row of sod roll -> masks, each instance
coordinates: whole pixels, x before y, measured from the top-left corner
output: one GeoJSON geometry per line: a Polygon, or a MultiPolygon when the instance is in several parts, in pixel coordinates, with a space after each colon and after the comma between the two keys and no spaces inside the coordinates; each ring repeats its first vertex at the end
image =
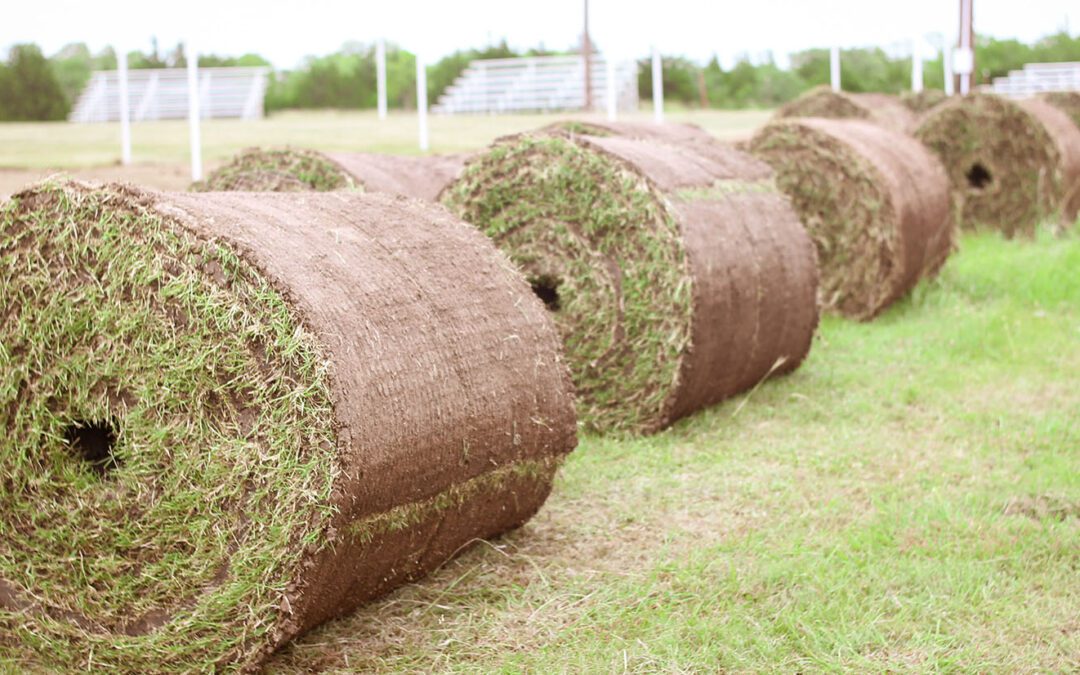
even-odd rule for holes
{"type": "Polygon", "coordinates": [[[789,106],[738,149],[691,125],[567,122],[504,138],[472,156],[403,157],[284,148],[246,150],[183,195],[53,179],[24,191],[0,207],[0,614],[0,648],[28,670],[253,671],[284,641],[438,567],[471,541],[519,527],[541,507],[579,429],[594,433],[649,434],[804,363],[822,310],[870,321],[944,266],[957,244],[957,227],[991,226],[1010,236],[1029,233],[1047,217],[1070,223],[1080,205],[1080,133],[1071,96],[1015,102],[983,94],[942,101],[932,94],[904,99],[817,90],[789,106]]]}
{"type": "Polygon", "coordinates": [[[433,201],[444,187],[460,173],[467,157],[459,155],[444,155],[409,157],[370,153],[324,153],[295,148],[279,148],[269,149],[251,148],[243,151],[213,172],[204,180],[193,185],[193,190],[201,192],[220,191],[295,192],[346,190],[379,192],[433,201]]]}
{"type": "Polygon", "coordinates": [[[542,505],[561,459],[576,445],[571,383],[548,312],[502,254],[483,235],[438,208],[379,195],[161,194],[118,186],[49,181],[17,195],[0,209],[0,611],[0,647],[7,663],[29,671],[188,672],[255,669],[272,650],[293,636],[435,568],[468,542],[519,526],[542,505]]]}
{"type": "Polygon", "coordinates": [[[1030,236],[1038,224],[1050,218],[1067,228],[1075,222],[1080,204],[1080,92],[1053,92],[1020,101],[983,93],[951,98],[932,91],[901,97],[878,94],[851,94],[818,87],[779,109],[776,119],[799,118],[857,119],[911,135],[933,152],[943,164],[950,180],[953,217],[958,226],[966,229],[987,228],[998,230],[1009,236],[1030,236]]]}

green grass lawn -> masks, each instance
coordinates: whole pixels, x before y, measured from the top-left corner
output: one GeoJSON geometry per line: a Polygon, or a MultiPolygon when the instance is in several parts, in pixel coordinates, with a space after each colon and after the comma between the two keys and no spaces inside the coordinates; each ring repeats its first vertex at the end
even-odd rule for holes
{"type": "MultiPolygon", "coordinates": [[[[279,113],[258,121],[228,120],[209,120],[202,123],[203,157],[209,163],[219,162],[246,147],[291,145],[325,151],[363,151],[408,154],[418,154],[418,122],[415,113],[393,112],[382,122],[374,111],[292,111],[279,113]]],[[[119,124],[32,123],[0,123],[0,167],[24,169],[81,168],[118,163],[120,154],[119,124]]],[[[480,149],[499,136],[530,130],[565,118],[581,119],[581,115],[535,115],[466,116],[429,115],[431,148],[433,152],[460,152],[480,149]]],[[[188,126],[185,120],[136,123],[132,125],[133,160],[138,163],[184,163],[188,161],[188,126]]],[[[666,117],[671,121],[697,123],[722,139],[744,138],[769,118],[771,111],[671,110],[666,117]]],[[[651,115],[644,112],[625,115],[621,119],[650,120],[651,115]]]]}
{"type": "Polygon", "coordinates": [[[993,235],[967,235],[941,275],[870,325],[826,318],[809,359],[800,370],[647,439],[585,438],[567,464],[547,506],[528,526],[497,541],[476,545],[432,577],[314,632],[277,656],[270,670],[295,673],[309,668],[528,672],[873,671],[1075,671],[1080,668],[1080,235],[1008,243],[993,235]]]}

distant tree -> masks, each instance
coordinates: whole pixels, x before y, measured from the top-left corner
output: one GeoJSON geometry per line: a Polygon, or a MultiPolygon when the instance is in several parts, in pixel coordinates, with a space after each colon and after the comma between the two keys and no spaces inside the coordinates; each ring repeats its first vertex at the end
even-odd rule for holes
{"type": "Polygon", "coordinates": [[[117,64],[116,55],[111,47],[107,47],[96,55],[92,55],[86,43],[72,43],[64,47],[49,59],[50,65],[63,91],[69,107],[73,105],[89,80],[93,71],[115,69],[117,64]]]}
{"type": "Polygon", "coordinates": [[[37,45],[29,44],[19,44],[11,48],[7,64],[0,71],[0,120],[26,121],[35,120],[61,120],[65,118],[70,108],[61,86],[48,62],[37,45]]]}
{"type": "MultiPolygon", "coordinates": [[[[663,88],[665,101],[676,101],[690,105],[696,105],[699,100],[698,89],[698,66],[684,57],[671,57],[661,56],[663,79],[663,88]]],[[[652,99],[652,62],[650,58],[638,61],[638,85],[639,97],[645,99],[652,99]]]]}

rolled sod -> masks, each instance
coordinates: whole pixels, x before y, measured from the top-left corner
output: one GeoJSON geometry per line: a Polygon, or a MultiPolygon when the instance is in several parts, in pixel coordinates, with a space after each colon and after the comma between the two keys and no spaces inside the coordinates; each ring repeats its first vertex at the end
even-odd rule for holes
{"type": "Polygon", "coordinates": [[[901,95],[899,100],[906,107],[915,114],[920,116],[928,112],[935,107],[947,101],[948,97],[944,91],[936,89],[925,89],[919,92],[907,92],[901,95]]]}
{"type": "Polygon", "coordinates": [[[1060,110],[1070,117],[1076,126],[1080,129],[1080,92],[1076,91],[1071,91],[1067,92],[1050,92],[1039,95],[1039,98],[1060,110]]]}
{"type": "Polygon", "coordinates": [[[460,179],[447,188],[441,199],[450,209],[488,234],[521,267],[537,294],[546,301],[561,332],[578,396],[579,417],[590,430],[649,432],[754,385],[768,375],[793,370],[806,356],[817,321],[815,298],[817,275],[812,245],[787,202],[774,188],[768,166],[748,155],[720,144],[699,129],[655,126],[646,134],[639,125],[576,125],[503,138],[468,163],[460,179]]]}
{"type": "Polygon", "coordinates": [[[1043,101],[1034,99],[1018,102],[989,94],[976,94],[949,101],[926,116],[914,134],[942,160],[951,179],[954,212],[958,224],[966,228],[986,227],[999,230],[1009,237],[1020,235],[1030,236],[1041,221],[1057,217],[1068,224],[1075,220],[1080,201],[1075,187],[1080,177],[1080,132],[1064,113],[1043,101]]]}
{"type": "Polygon", "coordinates": [[[5,668],[46,672],[135,672],[252,670],[283,641],[437,567],[467,543],[521,525],[542,505],[561,459],[576,444],[572,389],[550,316],[507,260],[482,234],[438,208],[381,195],[157,194],[120,186],[49,182],[22,192],[0,208],[0,588],[0,650],[5,668]]]}
{"type": "Polygon", "coordinates": [[[369,153],[326,153],[294,148],[265,149],[250,148],[241,152],[202,181],[192,185],[193,191],[237,191],[284,192],[350,190],[381,192],[433,201],[442,189],[459,174],[466,160],[466,155],[402,156],[369,153]]]}
{"type": "Polygon", "coordinates": [[[837,119],[862,119],[902,132],[910,131],[917,124],[917,115],[896,96],[878,93],[858,93],[836,92],[827,86],[818,86],[780,107],[775,114],[775,118],[802,118],[807,117],[837,119]]]}
{"type": "Polygon", "coordinates": [[[953,226],[950,209],[948,177],[940,163],[927,149],[909,136],[864,121],[809,119],[776,121],[759,130],[751,142],[749,149],[776,169],[778,186],[787,194],[816,245],[821,275],[820,296],[822,307],[861,320],[871,319],[914,287],[920,279],[936,272],[953,248],[953,226]]]}

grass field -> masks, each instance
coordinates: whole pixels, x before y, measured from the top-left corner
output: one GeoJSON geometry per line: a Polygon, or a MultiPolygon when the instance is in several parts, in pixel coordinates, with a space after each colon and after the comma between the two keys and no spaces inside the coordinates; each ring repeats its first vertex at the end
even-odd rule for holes
{"type": "MultiPolygon", "coordinates": [[[[202,123],[203,155],[208,164],[223,160],[243,148],[256,145],[292,145],[320,150],[359,151],[418,154],[416,114],[394,113],[381,122],[374,112],[305,111],[279,113],[259,121],[209,120],[202,123]]],[[[56,123],[0,123],[0,167],[24,169],[84,168],[118,163],[120,148],[119,124],[76,124],[56,123]]],[[[568,116],[550,115],[453,116],[430,115],[429,123],[432,152],[459,152],[478,149],[499,136],[535,128],[568,116]]],[[[132,126],[133,159],[139,163],[167,164],[188,162],[188,128],[186,120],[138,123],[132,126]]],[[[669,112],[670,121],[693,121],[721,138],[741,138],[768,119],[770,111],[686,111],[669,112]]],[[[639,113],[623,119],[651,119],[650,115],[639,113]]]]}
{"type": "MultiPolygon", "coordinates": [[[[799,371],[691,418],[656,436],[635,440],[586,437],[568,462],[545,509],[523,529],[492,542],[477,543],[434,575],[314,632],[276,656],[270,671],[674,672],[751,671],[1078,671],[1080,663],[1080,232],[1011,243],[992,235],[967,235],[941,275],[868,325],[825,318],[809,359],[799,371]]],[[[410,152],[416,120],[400,115],[382,126],[371,115],[287,114],[250,126],[213,122],[205,128],[208,158],[221,158],[248,144],[287,143],[324,148],[410,152]]],[[[115,158],[115,128],[63,125],[0,125],[0,165],[28,168],[92,166],[115,158]]],[[[432,119],[435,150],[468,150],[504,133],[552,121],[550,117],[432,119]]],[[[180,166],[185,160],[185,127],[163,122],[150,139],[136,126],[135,148],[138,159],[180,166]]],[[[708,113],[693,119],[726,138],[747,135],[768,113],[708,113]]]]}
{"type": "Polygon", "coordinates": [[[275,658],[271,671],[336,670],[526,672],[880,671],[1065,672],[1080,669],[1080,236],[1008,243],[993,235],[968,236],[940,276],[870,325],[826,318],[808,362],[793,375],[762,384],[756,391],[696,416],[655,437],[636,440],[585,438],[569,461],[546,508],[529,525],[501,540],[476,545],[433,576],[313,633],[275,658]]]}

